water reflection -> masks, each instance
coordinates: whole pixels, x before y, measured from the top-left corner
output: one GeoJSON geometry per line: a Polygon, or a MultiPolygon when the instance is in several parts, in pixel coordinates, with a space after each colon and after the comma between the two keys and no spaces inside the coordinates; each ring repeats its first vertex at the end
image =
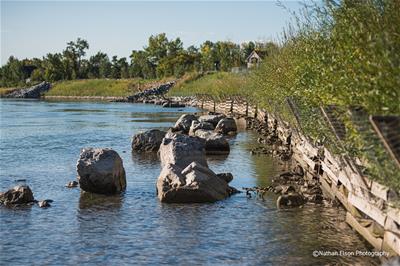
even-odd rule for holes
{"type": "Polygon", "coordinates": [[[113,210],[121,208],[124,196],[124,194],[123,193],[116,195],[104,195],[87,192],[82,191],[80,195],[79,202],[79,209],[90,209],[93,211],[101,210],[103,211],[109,209],[109,210],[113,210]]]}

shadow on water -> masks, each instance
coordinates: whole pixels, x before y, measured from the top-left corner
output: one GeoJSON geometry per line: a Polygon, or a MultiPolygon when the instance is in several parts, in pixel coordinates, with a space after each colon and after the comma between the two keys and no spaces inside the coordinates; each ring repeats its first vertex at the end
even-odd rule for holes
{"type": "Polygon", "coordinates": [[[143,165],[143,166],[147,165],[154,166],[159,165],[159,157],[157,153],[158,152],[142,152],[132,151],[131,155],[132,161],[135,165],[143,165]]]}
{"type": "Polygon", "coordinates": [[[117,209],[121,209],[124,197],[124,194],[112,195],[104,195],[87,192],[82,191],[80,195],[79,202],[79,209],[83,210],[90,209],[94,211],[102,210],[103,211],[109,210],[112,212],[117,209]]]}

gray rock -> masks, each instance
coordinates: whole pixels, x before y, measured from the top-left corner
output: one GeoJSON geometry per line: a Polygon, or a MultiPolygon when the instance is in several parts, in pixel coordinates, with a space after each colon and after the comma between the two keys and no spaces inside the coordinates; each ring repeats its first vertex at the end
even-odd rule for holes
{"type": "Polygon", "coordinates": [[[78,186],[80,184],[76,181],[71,181],[64,186],[68,188],[73,188],[78,186]]]}
{"type": "Polygon", "coordinates": [[[162,167],[171,164],[179,166],[180,168],[184,168],[193,162],[197,162],[208,167],[205,155],[205,141],[199,138],[180,134],[170,133],[169,131],[165,136],[160,146],[159,153],[162,167]]]}
{"type": "Polygon", "coordinates": [[[132,150],[146,152],[153,152],[158,151],[159,148],[164,137],[166,133],[166,132],[155,129],[134,135],[132,139],[132,150]]]}
{"type": "Polygon", "coordinates": [[[205,140],[205,146],[206,154],[211,155],[211,154],[215,155],[220,154],[229,154],[230,150],[229,142],[227,140],[224,136],[218,133],[208,130],[198,129],[200,130],[196,130],[195,135],[196,136],[205,140]]]}
{"type": "Polygon", "coordinates": [[[225,119],[221,119],[216,126],[215,131],[216,132],[223,134],[227,134],[231,132],[236,132],[237,130],[237,126],[235,120],[232,118],[223,118],[225,119]]]}
{"type": "Polygon", "coordinates": [[[305,198],[304,200],[303,196],[298,193],[289,193],[291,194],[286,194],[279,196],[277,200],[277,204],[278,208],[283,207],[297,207],[303,205],[305,202],[305,198]]]}
{"type": "Polygon", "coordinates": [[[51,207],[50,203],[54,201],[52,200],[51,200],[45,199],[47,200],[38,201],[38,205],[40,208],[44,208],[51,207]]]}
{"type": "Polygon", "coordinates": [[[196,131],[199,129],[208,130],[213,130],[215,128],[214,125],[208,122],[200,122],[196,120],[194,122],[193,120],[190,128],[189,133],[190,136],[194,136],[196,131]]]}
{"type": "Polygon", "coordinates": [[[19,185],[3,193],[0,193],[0,203],[5,204],[3,205],[16,204],[25,204],[29,203],[34,202],[34,199],[33,194],[29,186],[23,185],[19,185]]]}
{"type": "Polygon", "coordinates": [[[220,120],[226,117],[224,114],[215,114],[211,115],[206,115],[200,116],[198,120],[201,122],[205,122],[213,124],[214,127],[218,124],[220,120]]]}
{"type": "Polygon", "coordinates": [[[197,121],[197,117],[191,114],[184,114],[178,119],[173,128],[175,132],[176,131],[183,131],[184,133],[188,133],[192,124],[193,121],[197,121]]]}
{"type": "Polygon", "coordinates": [[[40,98],[42,94],[46,92],[51,88],[51,84],[48,82],[44,82],[28,88],[13,91],[5,96],[7,98],[40,98]]]}
{"type": "Polygon", "coordinates": [[[157,181],[157,191],[158,197],[161,202],[172,203],[194,203],[213,202],[224,199],[229,196],[232,190],[224,180],[220,178],[212,171],[207,167],[201,165],[198,163],[194,162],[182,170],[178,166],[170,164],[165,165],[157,181]]]}
{"type": "Polygon", "coordinates": [[[220,173],[218,174],[217,175],[217,176],[225,181],[225,182],[229,183],[233,180],[233,176],[232,173],[220,173]]]}
{"type": "Polygon", "coordinates": [[[118,153],[111,149],[91,148],[82,149],[77,165],[78,179],[81,189],[88,192],[103,194],[114,194],[120,192],[126,188],[126,178],[122,160],[118,153]]]}

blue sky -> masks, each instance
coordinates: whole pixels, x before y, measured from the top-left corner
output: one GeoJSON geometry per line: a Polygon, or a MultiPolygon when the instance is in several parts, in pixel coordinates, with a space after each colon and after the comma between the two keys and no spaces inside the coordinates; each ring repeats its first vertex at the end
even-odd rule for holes
{"type": "MultiPolygon", "coordinates": [[[[66,43],[79,37],[88,40],[90,47],[88,55],[94,54],[98,51],[106,52],[110,56],[115,55],[128,57],[133,49],[142,49],[150,35],[165,32],[169,38],[180,37],[184,43],[185,47],[192,45],[198,46],[206,40],[230,40],[236,42],[277,39],[291,17],[288,11],[278,6],[276,1],[240,2],[236,1],[208,2],[203,1],[199,2],[180,1],[176,2],[164,1],[160,2],[116,1],[72,1],[68,2],[54,1],[1,1],[1,64],[5,63],[10,55],[14,55],[20,59],[24,58],[41,57],[50,52],[60,52],[66,47],[66,43]]],[[[280,1],[288,8],[295,11],[302,6],[298,1],[280,1]]]]}

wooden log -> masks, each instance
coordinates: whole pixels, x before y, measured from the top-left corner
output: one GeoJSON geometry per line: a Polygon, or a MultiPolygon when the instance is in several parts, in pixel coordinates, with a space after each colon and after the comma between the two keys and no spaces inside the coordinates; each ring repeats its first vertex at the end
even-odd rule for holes
{"type": "Polygon", "coordinates": [[[382,226],[384,226],[385,225],[386,215],[385,213],[373,204],[365,199],[356,195],[352,192],[348,194],[348,202],[365,214],[376,221],[376,222],[382,226]]]}
{"type": "Polygon", "coordinates": [[[382,246],[382,242],[383,242],[381,238],[378,238],[374,237],[368,229],[364,227],[358,222],[356,218],[354,218],[350,212],[347,212],[346,215],[346,222],[361,235],[376,249],[379,250],[381,250],[382,246]]]}

